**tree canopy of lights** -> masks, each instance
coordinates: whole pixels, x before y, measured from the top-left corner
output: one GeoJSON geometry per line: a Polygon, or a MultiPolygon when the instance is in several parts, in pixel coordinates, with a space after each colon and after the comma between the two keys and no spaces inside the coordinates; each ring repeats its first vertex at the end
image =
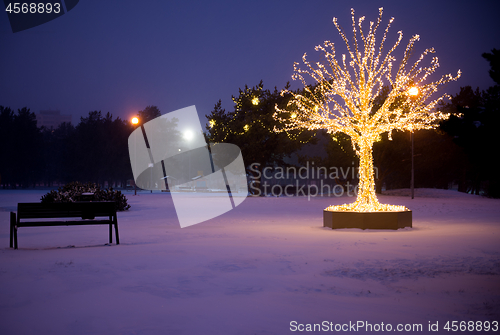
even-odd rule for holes
{"type": "Polygon", "coordinates": [[[351,9],[353,38],[349,40],[345,32],[334,17],[333,22],[347,48],[347,55],[343,54],[337,60],[337,51],[333,42],[326,41],[314,49],[323,53],[326,64],[320,62],[314,63],[309,62],[304,53],[302,60],[306,69],[299,68],[299,63],[294,63],[293,80],[300,80],[304,86],[304,90],[300,93],[284,90],[280,93],[293,95],[285,110],[276,106],[275,119],[281,121],[285,126],[273,129],[278,132],[304,128],[309,130],[326,129],[329,134],[344,133],[350,137],[353,148],[360,159],[358,193],[355,203],[327,207],[327,210],[368,212],[379,211],[399,211],[408,210],[403,206],[380,204],[375,193],[375,189],[372,147],[380,135],[387,132],[390,138],[392,130],[409,131],[435,128],[439,121],[449,118],[449,114],[437,110],[438,102],[449,96],[445,94],[432,101],[431,96],[443,85],[460,77],[460,69],[455,77],[448,73],[435,81],[430,81],[429,76],[434,73],[439,66],[438,57],[433,57],[427,67],[422,64],[425,57],[435,52],[433,48],[426,49],[412,65],[410,59],[414,51],[414,45],[419,39],[419,35],[414,35],[409,41],[398,64],[394,52],[401,42],[404,35],[399,30],[396,42],[388,49],[385,44],[390,26],[394,19],[390,19],[378,43],[376,33],[382,21],[383,8],[380,8],[377,22],[370,22],[368,29],[362,30],[362,23],[366,17],[355,18],[353,9],[351,9]],[[375,100],[382,93],[384,85],[389,88],[386,98],[380,106],[375,106],[375,100]],[[306,75],[316,82],[312,85],[306,83],[306,75]]]}

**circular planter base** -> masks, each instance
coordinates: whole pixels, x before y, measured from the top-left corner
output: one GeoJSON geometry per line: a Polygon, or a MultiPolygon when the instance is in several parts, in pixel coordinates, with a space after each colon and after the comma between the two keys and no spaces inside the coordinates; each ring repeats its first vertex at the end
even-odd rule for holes
{"type": "Polygon", "coordinates": [[[349,228],[370,229],[392,229],[396,230],[400,228],[412,227],[412,211],[398,211],[376,212],[360,212],[338,211],[332,211],[324,210],[323,220],[324,224],[324,227],[329,227],[333,229],[349,228]]]}

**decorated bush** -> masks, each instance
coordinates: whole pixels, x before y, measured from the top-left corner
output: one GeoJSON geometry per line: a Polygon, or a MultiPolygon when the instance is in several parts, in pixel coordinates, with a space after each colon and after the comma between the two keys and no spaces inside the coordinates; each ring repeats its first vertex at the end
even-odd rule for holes
{"type": "Polygon", "coordinates": [[[79,201],[83,193],[93,193],[93,201],[114,201],[116,204],[116,210],[121,211],[128,210],[130,207],[124,194],[112,188],[105,189],[101,189],[100,186],[94,183],[88,183],[72,182],[70,183],[58,188],[58,190],[53,190],[41,197],[41,203],[59,203],[79,201]]]}

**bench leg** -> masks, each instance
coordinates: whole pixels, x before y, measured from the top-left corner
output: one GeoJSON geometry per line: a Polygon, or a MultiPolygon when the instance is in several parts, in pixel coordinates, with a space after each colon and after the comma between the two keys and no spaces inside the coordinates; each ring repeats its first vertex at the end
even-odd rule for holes
{"type": "Polygon", "coordinates": [[[13,237],[14,232],[14,228],[16,223],[16,215],[14,212],[10,212],[10,248],[13,248],[13,243],[14,235],[13,237]]]}
{"type": "Polygon", "coordinates": [[[113,243],[112,242],[112,223],[110,223],[109,226],[109,244],[113,243]]]}
{"type": "Polygon", "coordinates": [[[15,225],[13,229],[14,241],[14,249],[18,249],[17,233],[17,225],[15,225]]]}
{"type": "Polygon", "coordinates": [[[117,246],[119,243],[119,238],[118,227],[117,218],[115,215],[114,222],[115,230],[116,242],[117,246]]]}

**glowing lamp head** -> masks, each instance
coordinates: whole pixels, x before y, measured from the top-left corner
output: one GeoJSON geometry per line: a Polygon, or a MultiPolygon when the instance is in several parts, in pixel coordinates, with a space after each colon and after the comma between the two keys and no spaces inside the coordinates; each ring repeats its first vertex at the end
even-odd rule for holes
{"type": "Polygon", "coordinates": [[[254,97],[252,100],[252,104],[254,105],[258,105],[259,104],[259,100],[258,97],[254,97]]]}
{"type": "Polygon", "coordinates": [[[135,125],[137,125],[139,123],[139,119],[137,117],[133,117],[131,120],[131,123],[135,125]]]}
{"type": "Polygon", "coordinates": [[[417,87],[412,87],[406,92],[411,96],[417,96],[419,93],[419,91],[417,87]]]}
{"type": "Polygon", "coordinates": [[[193,139],[194,135],[192,131],[190,130],[185,130],[183,134],[183,138],[188,141],[191,141],[189,140],[193,139]]]}

